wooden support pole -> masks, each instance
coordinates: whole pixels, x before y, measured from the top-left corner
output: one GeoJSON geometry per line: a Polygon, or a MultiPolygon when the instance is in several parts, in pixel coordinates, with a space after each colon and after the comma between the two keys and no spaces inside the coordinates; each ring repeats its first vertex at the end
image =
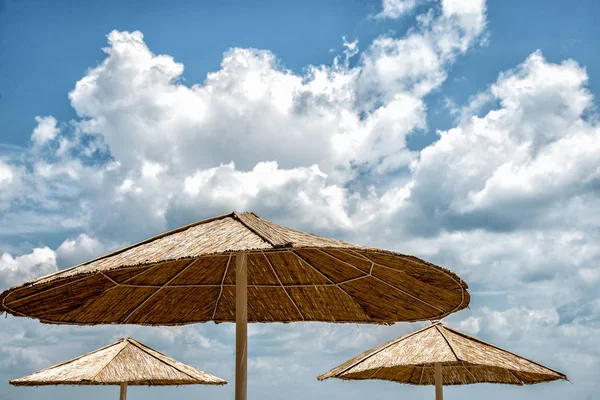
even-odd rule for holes
{"type": "Polygon", "coordinates": [[[121,383],[120,386],[120,400],[126,400],[127,392],[127,383],[121,383]]]}
{"type": "Polygon", "coordinates": [[[247,253],[238,253],[236,256],[236,371],[235,394],[235,400],[247,400],[247,253]]]}
{"type": "Polygon", "coordinates": [[[442,364],[440,363],[435,363],[434,367],[435,377],[435,384],[436,400],[443,400],[443,385],[442,364]]]}

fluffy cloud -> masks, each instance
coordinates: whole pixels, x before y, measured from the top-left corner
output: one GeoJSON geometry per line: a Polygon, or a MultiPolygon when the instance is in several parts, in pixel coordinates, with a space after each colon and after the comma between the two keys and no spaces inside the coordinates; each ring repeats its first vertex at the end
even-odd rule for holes
{"type": "Polygon", "coordinates": [[[57,121],[54,117],[50,116],[42,117],[37,116],[35,119],[38,124],[34,130],[31,136],[32,143],[36,146],[40,146],[55,138],[59,134],[60,130],[57,126],[57,121]]]}
{"type": "Polygon", "coordinates": [[[495,311],[485,308],[481,311],[485,316],[485,325],[486,329],[493,332],[495,336],[501,337],[505,339],[512,337],[513,338],[529,333],[534,329],[539,329],[557,326],[559,321],[559,313],[554,309],[550,309],[532,310],[522,307],[514,309],[510,309],[502,311],[495,311]]]}
{"type": "Polygon", "coordinates": [[[54,250],[46,246],[45,247],[35,248],[29,253],[21,254],[16,256],[8,252],[2,253],[0,257],[0,287],[4,290],[9,287],[55,272],[60,269],[66,268],[91,259],[104,254],[110,250],[119,246],[119,244],[107,241],[103,243],[94,238],[83,233],[75,237],[67,239],[63,242],[54,250]]]}
{"type": "Polygon", "coordinates": [[[9,185],[13,180],[14,174],[13,170],[10,165],[4,162],[0,161],[0,184],[3,185],[9,185]]]}
{"type": "Polygon", "coordinates": [[[409,13],[414,10],[418,4],[417,0],[383,0],[382,4],[383,8],[381,12],[375,16],[378,18],[390,18],[394,19],[402,16],[409,13]]]}
{"type": "Polygon", "coordinates": [[[57,269],[55,252],[46,246],[42,248],[35,248],[31,253],[25,254],[15,257],[8,253],[3,253],[0,257],[0,287],[4,290],[12,286],[56,271],[57,269]]]}
{"type": "MultiPolygon", "coordinates": [[[[597,232],[571,229],[543,231],[531,230],[512,232],[498,232],[478,230],[464,232],[442,233],[434,238],[426,237],[418,237],[407,240],[405,247],[407,251],[420,254],[424,257],[452,267],[469,282],[482,290],[510,290],[519,291],[523,285],[530,285],[541,290],[545,282],[562,281],[571,290],[563,291],[564,287],[557,287],[552,296],[560,296],[560,301],[569,301],[581,293],[582,285],[586,285],[589,279],[594,277],[600,255],[600,246],[595,246],[599,239],[597,232]]],[[[522,290],[524,296],[530,295],[528,291],[522,290]]]]}
{"type": "Polygon", "coordinates": [[[20,181],[23,170],[14,165],[1,159],[0,159],[0,210],[5,210],[9,208],[12,200],[19,191],[20,189],[20,181]]]}
{"type": "MultiPolygon", "coordinates": [[[[419,17],[418,26],[403,36],[382,35],[360,53],[356,42],[344,44],[346,50],[329,65],[309,66],[302,75],[285,69],[273,53],[265,50],[235,48],[225,52],[220,70],[208,74],[204,83],[188,86],[181,82],[184,66],[167,55],[156,55],[147,47],[140,32],[110,32],[104,61],[78,81],[68,97],[80,118],[59,129],[57,121],[51,116],[40,118],[32,136],[33,147],[21,158],[8,162],[1,175],[15,188],[2,203],[12,212],[3,216],[4,226],[18,225],[16,233],[85,230],[102,240],[119,230],[122,241],[132,241],[188,218],[207,216],[216,208],[253,207],[270,210],[270,217],[286,215],[292,204],[307,212],[303,224],[331,230],[350,229],[369,219],[368,212],[384,201],[396,201],[398,194],[388,194],[407,182],[406,168],[418,155],[406,148],[406,136],[426,127],[424,97],[444,82],[447,70],[458,56],[468,50],[483,33],[484,23],[472,30],[458,15],[474,13],[473,9],[448,11],[445,2],[419,17]],[[215,196],[242,179],[263,183],[253,188],[245,184],[238,192],[242,198],[219,201],[215,196]],[[278,192],[266,203],[262,198],[278,192]],[[209,205],[199,211],[202,200],[209,205]],[[203,178],[209,183],[199,188],[203,178]],[[351,67],[350,58],[357,58],[351,67]]],[[[485,5],[477,8],[485,21],[485,5]]]]}
{"type": "Polygon", "coordinates": [[[484,307],[473,312],[474,316],[465,319],[458,324],[462,329],[477,325],[477,335],[486,337],[491,342],[534,360],[555,368],[562,368],[579,387],[577,391],[580,394],[593,390],[593,379],[600,355],[600,325],[596,324],[584,323],[580,320],[562,321],[559,310],[552,308],[533,309],[522,306],[514,308],[509,308],[499,311],[484,307]]]}
{"type": "MultiPolygon", "coordinates": [[[[482,31],[486,24],[485,14],[486,6],[486,0],[443,0],[442,5],[443,15],[450,19],[454,18],[458,19],[460,25],[467,37],[470,35],[477,35],[482,31]]],[[[469,44],[464,39],[460,41],[463,46],[469,44]]]]}
{"type": "Polygon", "coordinates": [[[570,223],[585,222],[579,218],[573,219],[573,215],[596,206],[598,200],[596,193],[600,176],[596,161],[600,152],[600,143],[597,124],[585,116],[592,104],[592,97],[586,85],[587,75],[582,67],[570,60],[559,64],[548,63],[539,52],[535,52],[522,64],[515,69],[502,74],[490,88],[488,98],[500,105],[481,116],[464,116],[459,125],[447,131],[440,132],[439,140],[422,151],[419,158],[412,166],[413,178],[410,184],[410,203],[420,214],[418,218],[430,219],[432,229],[473,229],[512,230],[519,226],[554,225],[558,219],[570,218],[570,223]]]}
{"type": "Polygon", "coordinates": [[[90,260],[106,253],[111,249],[118,247],[114,243],[106,242],[102,242],[83,233],[74,238],[65,240],[56,250],[56,258],[58,266],[62,269],[76,265],[82,262],[90,260]]]}
{"type": "Polygon", "coordinates": [[[463,320],[458,324],[458,328],[462,331],[469,334],[473,335],[477,335],[480,331],[480,318],[472,317],[467,317],[469,318],[463,320]]]}
{"type": "MultiPolygon", "coordinates": [[[[405,135],[425,126],[423,97],[443,82],[446,69],[457,55],[467,50],[484,29],[467,29],[462,19],[454,17],[461,11],[446,12],[443,4],[434,15],[423,16],[419,28],[402,37],[380,36],[361,55],[355,68],[348,67],[348,58],[356,53],[355,44],[347,44],[346,56],[336,58],[332,65],[310,66],[305,75],[297,75],[283,67],[270,51],[235,48],[225,53],[220,70],[209,74],[204,83],[189,87],[178,82],[185,68],[170,56],[153,54],[144,42],[141,32],[111,32],[108,37],[107,58],[97,67],[90,70],[69,95],[72,105],[83,120],[78,126],[86,133],[102,135],[112,154],[126,170],[132,170],[147,162],[162,165],[174,176],[199,168],[204,169],[235,160],[237,167],[247,170],[266,160],[276,160],[286,169],[318,164],[327,173],[340,166],[347,170],[364,163],[372,169],[383,159],[394,166],[405,165],[410,158],[405,148],[405,135]]],[[[479,14],[484,19],[486,10],[482,6],[479,14]]]]}
{"type": "Polygon", "coordinates": [[[257,210],[269,213],[269,208],[276,209],[279,215],[294,214],[306,216],[294,218],[297,222],[320,229],[327,229],[334,226],[344,229],[351,228],[351,222],[345,212],[347,200],[346,189],[327,182],[327,175],[320,171],[317,165],[307,168],[296,168],[289,170],[280,170],[277,162],[263,162],[257,164],[252,170],[245,172],[237,171],[233,163],[196,172],[184,180],[184,195],[170,205],[169,216],[182,221],[189,219],[189,213],[196,214],[202,209],[211,208],[216,211],[220,208],[257,210]],[[184,215],[178,215],[183,209],[184,215]]]}

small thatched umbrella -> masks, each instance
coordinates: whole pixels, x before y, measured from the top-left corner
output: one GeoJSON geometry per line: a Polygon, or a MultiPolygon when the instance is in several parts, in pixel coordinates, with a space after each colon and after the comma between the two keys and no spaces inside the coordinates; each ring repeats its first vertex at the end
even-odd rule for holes
{"type": "Polygon", "coordinates": [[[37,372],[27,376],[10,381],[11,385],[20,386],[68,385],[120,385],[120,400],[126,400],[127,385],[163,386],[200,384],[209,385],[226,385],[226,381],[175,360],[131,338],[125,338],[102,348],[37,372]]]}
{"type": "Polygon", "coordinates": [[[379,379],[414,385],[436,385],[436,400],[442,400],[442,386],[481,383],[490,383],[526,385],[557,380],[568,380],[566,375],[448,327],[440,322],[436,322],[423,328],[369,350],[318,377],[319,380],[334,378],[349,380],[379,379]]]}
{"type": "Polygon", "coordinates": [[[280,322],[309,321],[371,323],[375,324],[438,319],[469,306],[468,285],[452,272],[412,256],[356,245],[303,232],[269,222],[252,213],[232,213],[190,224],[96,259],[10,289],[0,295],[2,309],[13,315],[37,318],[46,323],[87,325],[107,324],[177,325],[210,321],[236,323],[236,400],[246,400],[247,322],[280,322]]]}

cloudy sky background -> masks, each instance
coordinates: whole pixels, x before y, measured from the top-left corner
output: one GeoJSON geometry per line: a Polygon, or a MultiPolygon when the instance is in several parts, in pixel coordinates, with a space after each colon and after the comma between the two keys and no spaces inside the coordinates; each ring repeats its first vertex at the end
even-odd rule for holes
{"type": "MultiPolygon", "coordinates": [[[[493,2],[482,0],[397,0],[288,4],[270,3],[255,9],[232,2],[202,6],[158,4],[142,12],[136,6],[94,2],[80,7],[66,1],[52,6],[33,0],[7,0],[0,4],[0,281],[1,290],[186,223],[233,210],[251,210],[275,222],[329,236],[417,255],[457,272],[471,286],[471,308],[448,317],[448,324],[566,373],[573,382],[524,387],[478,385],[447,389],[448,398],[599,399],[600,347],[600,121],[595,97],[600,79],[600,59],[592,51],[598,29],[589,17],[600,10],[597,4],[493,2]]],[[[36,321],[10,317],[0,320],[0,399],[60,398],[85,395],[91,400],[117,394],[117,388],[12,388],[7,381],[99,347],[127,335],[208,372],[234,382],[234,326],[208,324],[174,328],[45,326],[36,321]]],[[[433,388],[416,388],[381,382],[316,382],[316,376],[359,352],[422,326],[408,323],[385,327],[298,324],[251,325],[249,343],[249,398],[348,399],[432,398],[433,388]]],[[[223,388],[133,388],[130,397],[156,399],[174,395],[227,399],[233,397],[233,385],[223,388]]]]}

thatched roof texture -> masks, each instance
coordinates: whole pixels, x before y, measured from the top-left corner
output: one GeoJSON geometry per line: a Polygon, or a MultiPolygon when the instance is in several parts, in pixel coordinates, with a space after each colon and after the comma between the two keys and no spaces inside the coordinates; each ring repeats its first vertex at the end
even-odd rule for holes
{"type": "Polygon", "coordinates": [[[347,380],[380,379],[415,385],[435,385],[434,363],[442,363],[443,385],[457,385],[477,383],[497,383],[519,385],[532,384],[556,380],[567,380],[567,376],[563,374],[448,327],[440,322],[436,322],[422,329],[386,343],[365,352],[318,377],[319,380],[337,378],[347,380]]]}
{"type": "Polygon", "coordinates": [[[194,384],[223,385],[228,382],[217,377],[177,361],[131,338],[124,338],[110,345],[76,358],[48,368],[27,376],[10,381],[14,386],[68,385],[119,385],[125,383],[129,385],[185,385],[194,384]]]}
{"type": "Polygon", "coordinates": [[[248,322],[324,321],[329,322],[385,323],[437,319],[468,306],[470,298],[467,284],[452,272],[412,256],[356,245],[303,232],[269,222],[250,212],[240,213],[235,212],[185,226],[88,262],[27,283],[0,294],[1,309],[13,315],[37,318],[47,323],[68,324],[111,324],[176,325],[209,321],[222,322],[235,322],[235,253],[248,253],[248,322]]]}

